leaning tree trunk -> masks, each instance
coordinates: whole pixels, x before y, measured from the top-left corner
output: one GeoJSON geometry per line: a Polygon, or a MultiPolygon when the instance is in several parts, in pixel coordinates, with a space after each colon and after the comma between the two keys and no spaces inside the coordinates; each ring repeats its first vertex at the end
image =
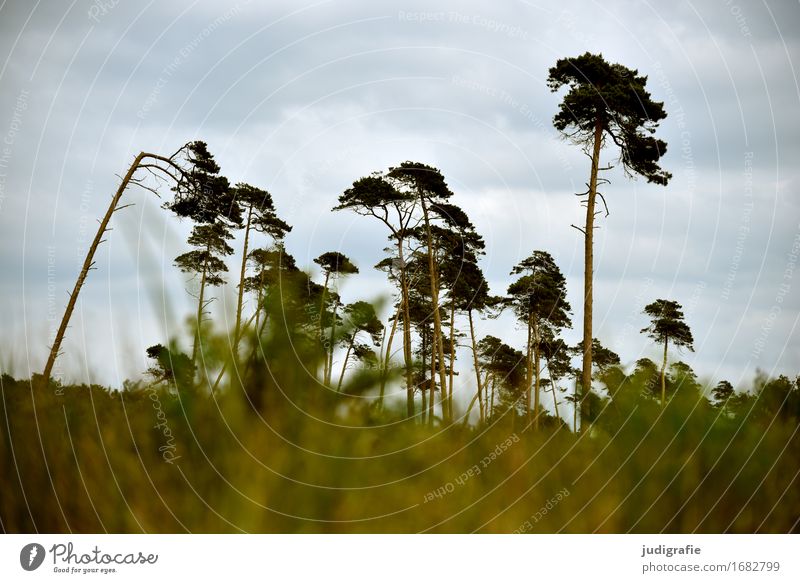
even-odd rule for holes
{"type": "Polygon", "coordinates": [[[554,409],[556,420],[558,421],[560,417],[558,409],[558,403],[556,390],[557,390],[552,370],[550,367],[550,358],[545,354],[545,361],[548,371],[550,377],[551,389],[553,396],[554,409]]]}
{"type": "Polygon", "coordinates": [[[337,388],[337,392],[341,392],[341,389],[349,358],[351,352],[355,341],[356,333],[354,333],[351,337],[345,356],[337,388]]]}
{"type": "Polygon", "coordinates": [[[664,343],[664,351],[662,364],[660,376],[661,386],[661,407],[663,408],[665,405],[665,373],[667,361],[668,336],[665,336],[664,343]]]}
{"type": "Polygon", "coordinates": [[[42,374],[45,387],[49,380],[51,374],[73,312],[81,289],[89,272],[94,266],[94,255],[98,247],[103,241],[103,235],[107,231],[110,220],[113,214],[117,209],[122,196],[142,161],[148,154],[141,152],[131,165],[112,199],[107,211],[100,223],[98,230],[88,251],[72,292],[69,297],[66,308],[49,353],[48,359],[42,374]]]}
{"type": "Polygon", "coordinates": [[[445,417],[446,400],[444,396],[446,385],[446,374],[444,362],[444,357],[441,318],[439,307],[439,292],[438,279],[434,255],[433,242],[427,205],[424,196],[420,195],[420,199],[422,208],[426,231],[427,245],[427,252],[430,272],[431,292],[431,299],[433,308],[434,324],[434,335],[432,348],[438,356],[438,366],[443,398],[442,402],[443,418],[443,422],[448,421],[445,417]]]}
{"type": "Polygon", "coordinates": [[[473,358],[473,362],[476,374],[477,392],[477,397],[479,404],[479,417],[482,424],[485,420],[485,415],[481,381],[476,339],[472,314],[472,308],[468,307],[468,318],[470,330],[473,358]]]}
{"type": "Polygon", "coordinates": [[[592,357],[592,320],[593,298],[593,235],[595,212],[595,205],[600,152],[602,137],[602,123],[599,119],[595,125],[591,170],[587,203],[586,219],[584,231],[585,239],[584,294],[583,335],[583,351],[581,385],[581,413],[583,422],[588,416],[586,396],[591,389],[592,357]]]}
{"type": "Polygon", "coordinates": [[[398,321],[400,317],[400,311],[403,307],[398,305],[398,309],[395,315],[386,346],[386,351],[383,360],[383,368],[381,376],[381,380],[379,398],[379,408],[382,408],[389,369],[393,339],[395,335],[398,321]]]}

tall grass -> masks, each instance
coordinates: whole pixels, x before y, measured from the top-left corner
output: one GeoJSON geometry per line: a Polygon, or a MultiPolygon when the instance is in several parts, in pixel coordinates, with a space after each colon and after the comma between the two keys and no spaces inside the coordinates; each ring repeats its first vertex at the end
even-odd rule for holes
{"type": "MultiPolygon", "coordinates": [[[[235,366],[216,392],[186,383],[129,383],[120,391],[85,385],[34,389],[35,383],[3,376],[0,387],[0,468],[4,481],[0,502],[0,519],[5,532],[797,532],[800,512],[798,411],[762,407],[758,399],[743,400],[735,411],[711,406],[699,391],[677,390],[663,411],[637,376],[604,379],[612,396],[599,404],[591,426],[577,435],[551,419],[538,432],[526,427],[522,413],[498,410],[483,427],[461,424],[426,426],[404,418],[404,403],[377,408],[378,372],[365,370],[347,379],[341,394],[317,381],[324,353],[303,328],[299,309],[274,310],[262,336],[250,330],[235,366]]],[[[224,357],[204,351],[208,367],[219,367],[224,357]]],[[[227,344],[221,336],[205,344],[220,351],[227,344]]],[[[796,404],[797,385],[788,388],[796,404]]]]}

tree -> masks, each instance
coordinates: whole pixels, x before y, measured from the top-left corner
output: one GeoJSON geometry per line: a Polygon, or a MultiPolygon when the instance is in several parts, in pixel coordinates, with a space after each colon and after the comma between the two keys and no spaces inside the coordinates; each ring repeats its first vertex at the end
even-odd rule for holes
{"type": "Polygon", "coordinates": [[[238,292],[236,318],[234,337],[233,353],[236,354],[241,336],[243,298],[246,285],[246,271],[249,254],[249,242],[251,229],[269,236],[274,244],[281,242],[292,227],[277,216],[272,197],[269,192],[244,183],[238,183],[233,190],[234,200],[238,203],[242,213],[246,218],[244,222],[244,237],[239,287],[238,292]]]}
{"type": "Polygon", "coordinates": [[[202,322],[204,310],[211,300],[205,300],[205,290],[207,286],[219,286],[225,283],[222,274],[229,271],[222,257],[233,254],[233,248],[226,242],[234,237],[228,228],[221,223],[196,225],[188,239],[188,243],[196,248],[192,251],[182,254],[175,258],[175,264],[182,272],[191,273],[200,278],[195,336],[191,360],[193,366],[196,361],[197,351],[200,343],[202,322]]]}
{"type": "Polygon", "coordinates": [[[541,343],[545,333],[544,329],[548,328],[553,332],[572,325],[569,316],[571,308],[566,299],[566,280],[550,254],[544,251],[537,251],[513,268],[511,274],[523,275],[509,286],[507,303],[513,310],[518,319],[526,325],[527,334],[526,371],[527,372],[525,401],[527,420],[531,423],[531,392],[533,384],[533,425],[536,430],[539,426],[538,418],[540,411],[541,343]]]}
{"type": "Polygon", "coordinates": [[[659,124],[667,115],[662,102],[653,101],[645,87],[647,78],[622,65],[609,63],[602,56],[588,53],[575,58],[560,59],[549,71],[548,86],[554,93],[566,86],[568,89],[553,120],[554,126],[575,144],[579,145],[591,159],[590,177],[585,194],[586,218],[583,228],[575,227],[584,234],[584,275],[583,352],[581,382],[582,395],[591,391],[593,278],[593,239],[596,196],[600,196],[608,213],[604,198],[597,190],[598,184],[609,181],[597,178],[600,168],[600,151],[608,138],[621,150],[619,160],[627,176],[641,175],[650,183],[666,185],[672,175],[660,168],[659,161],[666,151],[666,142],[653,136],[659,124]]]}
{"type": "Polygon", "coordinates": [[[733,396],[735,392],[734,388],[730,382],[726,380],[722,380],[716,385],[712,391],[712,396],[715,402],[714,404],[724,412],[727,410],[727,406],[729,399],[733,396]]]}
{"type": "Polygon", "coordinates": [[[105,235],[109,230],[109,224],[114,213],[131,205],[120,205],[122,197],[129,185],[139,186],[158,195],[156,188],[147,185],[139,170],[143,170],[160,182],[166,181],[173,184],[173,190],[187,193],[201,189],[210,155],[204,142],[191,142],[186,144],[170,156],[141,151],[129,167],[111,201],[88,250],[54,339],[42,375],[43,384],[48,383],[62,343],[81,290],[90,270],[94,269],[94,256],[105,235]]]}
{"type": "MultiPolygon", "coordinates": [[[[540,343],[542,354],[544,358],[549,377],[550,385],[553,397],[555,417],[560,418],[558,407],[558,392],[564,392],[566,389],[559,388],[559,381],[566,378],[575,377],[575,370],[571,364],[571,359],[575,353],[573,348],[569,346],[559,337],[553,334],[552,330],[545,328],[543,336],[540,343]]],[[[571,397],[567,397],[567,401],[573,401],[571,397]]],[[[573,415],[573,423],[575,426],[575,415],[573,415]]]]}
{"type": "Polygon", "coordinates": [[[665,396],[666,392],[665,373],[667,362],[668,346],[671,340],[673,345],[679,348],[684,347],[693,352],[693,338],[689,327],[684,321],[684,317],[680,304],[674,301],[659,299],[644,307],[644,313],[651,318],[651,324],[641,331],[657,342],[664,344],[663,359],[660,373],[661,383],[661,406],[665,406],[665,396]]]}
{"type": "MultiPolygon", "coordinates": [[[[328,293],[328,285],[332,275],[336,280],[342,275],[358,274],[359,270],[348,257],[339,252],[327,252],[314,259],[314,263],[318,264],[322,269],[324,276],[324,281],[320,306],[319,323],[319,333],[321,341],[325,344],[323,333],[324,321],[326,312],[325,304],[328,293]]],[[[333,302],[334,310],[332,318],[331,332],[324,362],[324,383],[328,384],[330,380],[333,355],[333,348],[336,320],[336,310],[339,304],[337,295],[333,302]]]]}
{"type": "Polygon", "coordinates": [[[255,325],[260,334],[266,324],[268,311],[263,308],[266,301],[270,301],[277,292],[282,278],[294,276],[299,272],[294,257],[286,252],[283,242],[278,242],[267,248],[256,248],[249,253],[248,260],[252,265],[255,271],[254,275],[246,278],[245,286],[247,290],[256,292],[255,325]],[[262,311],[265,319],[261,320],[262,311]]]}
{"type": "MultiPolygon", "coordinates": [[[[452,219],[448,212],[451,208],[446,201],[453,196],[440,171],[433,167],[417,162],[407,161],[389,169],[387,177],[395,183],[395,189],[405,193],[419,203],[422,210],[430,280],[433,321],[433,348],[436,353],[443,398],[447,384],[444,354],[444,344],[442,330],[442,321],[439,302],[439,283],[438,268],[435,257],[436,250],[431,226],[435,215],[448,222],[452,219]]],[[[443,403],[443,416],[447,420],[446,407],[443,403]]]]}
{"type": "Polygon", "coordinates": [[[414,418],[414,393],[410,319],[408,301],[409,287],[406,262],[407,252],[406,243],[408,230],[416,225],[417,220],[415,216],[416,199],[413,195],[399,191],[382,175],[376,173],[358,180],[339,197],[338,204],[333,210],[350,210],[362,216],[370,216],[377,219],[389,229],[391,239],[396,246],[397,254],[396,259],[403,317],[403,342],[407,400],[407,418],[414,418]]]}
{"type": "MultiPolygon", "coordinates": [[[[450,302],[452,309],[451,320],[454,319],[456,311],[465,312],[468,318],[473,364],[475,370],[477,391],[476,396],[479,406],[479,418],[481,422],[485,421],[487,408],[486,401],[485,387],[482,383],[478,344],[476,340],[473,312],[483,313],[500,303],[500,298],[490,296],[487,282],[474,256],[463,258],[460,263],[456,277],[449,285],[450,302]]],[[[452,274],[448,272],[447,279],[452,278],[452,274]]]]}
{"type": "Polygon", "coordinates": [[[495,413],[504,414],[510,409],[512,413],[512,420],[516,418],[518,405],[525,392],[526,374],[526,358],[521,351],[514,349],[493,336],[486,336],[478,342],[479,357],[482,369],[486,372],[483,383],[487,391],[487,397],[485,417],[488,421],[495,413]],[[496,393],[500,394],[496,407],[495,402],[496,393]]]}
{"type": "Polygon", "coordinates": [[[365,345],[358,345],[356,341],[359,334],[364,333],[368,334],[374,346],[379,346],[384,326],[378,318],[373,305],[364,301],[358,301],[348,306],[344,309],[350,329],[347,338],[347,348],[336,392],[341,391],[343,379],[351,352],[355,352],[356,356],[361,360],[368,358],[370,351],[374,357],[374,352],[365,345]]]}
{"type": "MultiPolygon", "coordinates": [[[[484,310],[489,299],[488,287],[477,263],[479,256],[483,255],[485,244],[464,211],[456,205],[441,202],[432,208],[429,218],[436,219],[436,225],[429,220],[428,227],[422,226],[415,230],[413,236],[422,243],[424,249],[430,244],[436,270],[437,290],[447,292],[447,300],[440,305],[447,308],[449,313],[449,338],[441,338],[449,359],[446,369],[449,375],[446,394],[443,390],[443,415],[452,421],[453,413],[453,387],[457,341],[460,334],[456,328],[457,313],[468,312],[473,332],[473,348],[475,344],[472,309],[484,310]]],[[[420,267],[419,272],[427,272],[427,287],[431,290],[432,280],[430,273],[430,253],[426,253],[425,260],[420,267]]],[[[432,315],[434,308],[432,300],[430,304],[432,315]]]]}
{"type": "Polygon", "coordinates": [[[187,355],[174,349],[170,349],[160,344],[156,344],[146,349],[146,353],[149,358],[155,361],[154,365],[148,368],[147,372],[153,379],[156,384],[161,383],[173,384],[178,391],[184,390],[191,387],[194,379],[195,367],[187,355]]]}

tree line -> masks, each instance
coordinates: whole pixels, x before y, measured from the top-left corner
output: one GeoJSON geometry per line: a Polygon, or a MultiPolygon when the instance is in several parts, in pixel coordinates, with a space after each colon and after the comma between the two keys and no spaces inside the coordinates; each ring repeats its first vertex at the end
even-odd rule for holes
{"type": "MultiPolygon", "coordinates": [[[[622,386],[620,358],[593,336],[593,238],[597,216],[608,213],[608,204],[600,187],[610,183],[601,173],[619,164],[630,177],[639,176],[654,184],[667,185],[671,176],[658,165],[667,145],[654,134],[667,113],[646,89],[647,77],[622,65],[608,62],[601,55],[587,54],[559,61],[549,71],[547,83],[552,92],[566,91],[552,124],[563,136],[586,154],[590,161],[586,190],[578,194],[587,211],[583,226],[571,225],[581,233],[585,242],[582,341],[570,347],[561,336],[573,325],[565,278],[550,252],[538,248],[509,271],[513,279],[503,294],[491,294],[480,264],[486,245],[439,169],[421,162],[406,161],[355,180],[339,197],[332,211],[354,213],[381,224],[386,231],[385,257],[375,265],[395,288],[388,320],[382,322],[374,305],[362,300],[346,305],[337,291],[341,280],[359,274],[359,267],[341,251],[328,251],[313,260],[321,272],[321,282],[299,268],[284,242],[292,227],[280,217],[270,192],[245,183],[230,184],[203,141],[191,141],[170,156],[140,152],[124,176],[92,243],[70,299],[41,378],[48,381],[79,293],[113,214],[128,205],[122,203],[123,192],[132,185],[154,192],[166,182],[174,195],[162,208],[194,223],[187,242],[192,249],[174,258],[174,265],[196,281],[192,351],[184,353],[176,344],[151,346],[147,353],[154,363],[149,371],[154,381],[168,383],[178,390],[218,390],[226,376],[231,382],[259,365],[246,335],[260,336],[271,328],[292,322],[292,334],[320,356],[318,370],[308,371],[322,386],[339,393],[349,369],[356,368],[378,372],[374,407],[383,408],[388,386],[401,386],[405,393],[405,417],[427,424],[466,422],[476,407],[479,424],[510,411],[523,427],[537,429],[544,423],[562,423],[558,404],[570,403],[573,410],[572,429],[576,432],[593,420],[604,398],[592,390],[593,380],[605,379],[606,388],[622,386]],[[238,266],[235,325],[228,338],[229,360],[212,367],[202,361],[210,326],[211,289],[227,284],[235,230],[243,233],[242,260],[238,266]],[[492,335],[479,338],[475,320],[497,317],[504,312],[512,313],[526,331],[525,346],[515,347],[492,335]],[[454,393],[458,347],[469,349],[475,393],[463,396],[469,407],[458,413],[454,393]],[[555,410],[551,417],[542,404],[542,392],[550,392],[555,410]],[[600,160],[610,150],[613,162],[600,160]],[[334,369],[337,350],[342,362],[334,369]],[[248,296],[254,308],[246,310],[248,296]]],[[[643,309],[649,323],[642,331],[664,348],[660,367],[643,358],[631,375],[658,378],[649,395],[663,407],[683,382],[694,377],[687,365],[675,362],[668,371],[669,347],[693,350],[693,336],[677,301],[658,298],[643,309]]],[[[737,396],[731,385],[723,381],[714,391],[715,402],[723,407],[737,396]]]]}

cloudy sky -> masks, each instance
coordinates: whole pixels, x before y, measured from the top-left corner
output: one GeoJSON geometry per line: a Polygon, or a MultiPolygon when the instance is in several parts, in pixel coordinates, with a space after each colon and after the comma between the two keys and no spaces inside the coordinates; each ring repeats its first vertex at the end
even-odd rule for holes
{"type": "MultiPolygon", "coordinates": [[[[582,284],[582,241],[570,223],[580,223],[582,210],[575,195],[589,175],[586,157],[559,137],[550,123],[560,98],[545,88],[546,71],[559,58],[592,51],[645,73],[654,98],[664,101],[669,115],[658,132],[670,145],[663,164],[675,177],[666,189],[611,172],[604,191],[611,211],[596,236],[595,334],[629,363],[659,353],[638,331],[646,325],[641,306],[659,297],[680,301],[695,335],[696,353],[679,355],[705,379],[748,385],[756,369],[795,375],[800,369],[798,251],[800,244],[800,93],[797,76],[800,6],[797,1],[605,2],[368,2],[364,0],[148,3],[114,0],[39,2],[17,0],[0,3],[0,324],[0,369],[21,377],[42,369],[48,344],[93,233],[122,174],[138,151],[170,153],[189,140],[205,139],[231,182],[245,181],[271,191],[280,214],[294,226],[286,245],[303,267],[324,251],[339,249],[353,258],[363,273],[342,287],[344,299],[375,298],[388,291],[382,274],[369,268],[380,259],[385,233],[367,219],[330,211],[338,195],[358,177],[412,158],[438,167],[488,243],[483,265],[495,294],[506,291],[511,267],[535,249],[549,250],[567,276],[576,327],[567,338],[578,340],[582,284]]],[[[144,347],[185,333],[185,317],[192,311],[185,280],[171,262],[183,250],[189,226],[164,212],[151,192],[132,190],[125,196],[136,205],[119,213],[82,294],[58,372],[70,380],[118,384],[146,369],[144,347]]],[[[525,337],[510,318],[481,324],[481,332],[498,334],[521,347],[525,337]]],[[[230,316],[235,286],[228,285],[214,306],[219,318],[230,316]]],[[[612,163],[617,154],[608,147],[603,160],[612,163]]]]}

